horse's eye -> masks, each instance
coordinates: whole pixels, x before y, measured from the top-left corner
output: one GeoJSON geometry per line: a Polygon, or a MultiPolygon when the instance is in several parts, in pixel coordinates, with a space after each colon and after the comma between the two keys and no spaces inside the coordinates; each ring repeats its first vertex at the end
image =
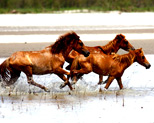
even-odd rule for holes
{"type": "Polygon", "coordinates": [[[78,43],[81,45],[79,46],[83,46],[83,43],[82,42],[78,43]]]}
{"type": "Polygon", "coordinates": [[[128,41],[123,42],[127,45],[128,45],[128,41]]]}
{"type": "Polygon", "coordinates": [[[145,56],[142,56],[142,59],[145,59],[145,56]]]}

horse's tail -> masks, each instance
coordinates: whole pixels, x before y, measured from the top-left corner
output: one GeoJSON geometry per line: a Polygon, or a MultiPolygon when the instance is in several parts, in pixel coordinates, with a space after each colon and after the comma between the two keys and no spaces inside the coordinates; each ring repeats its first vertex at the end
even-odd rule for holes
{"type": "Polygon", "coordinates": [[[9,59],[6,59],[0,66],[0,73],[3,80],[6,81],[9,77],[10,79],[9,73],[9,69],[8,71],[9,65],[9,59]]]}

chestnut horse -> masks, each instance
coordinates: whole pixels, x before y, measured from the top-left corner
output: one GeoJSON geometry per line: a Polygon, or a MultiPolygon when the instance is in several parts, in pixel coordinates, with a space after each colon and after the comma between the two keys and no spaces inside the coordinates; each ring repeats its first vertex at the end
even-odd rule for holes
{"type": "MultiPolygon", "coordinates": [[[[90,54],[89,57],[84,57],[81,55],[74,60],[71,67],[71,76],[73,76],[73,83],[71,84],[75,84],[77,82],[76,79],[77,74],[87,74],[93,71],[95,73],[102,75],[109,76],[107,80],[103,83],[107,83],[105,87],[107,89],[108,89],[113,80],[116,79],[121,90],[123,87],[121,79],[121,78],[124,72],[132,63],[137,62],[141,65],[145,67],[146,69],[150,68],[151,65],[150,64],[147,60],[143,53],[142,48],[141,48],[139,49],[138,49],[130,51],[129,52],[128,54],[120,55],[115,54],[111,55],[107,55],[103,53],[90,54]],[[82,68],[78,70],[78,67],[80,67],[82,68]]],[[[99,84],[101,84],[100,82],[99,84]]]]}
{"type": "Polygon", "coordinates": [[[71,74],[62,68],[65,61],[65,59],[72,49],[73,49],[87,57],[88,55],[89,57],[89,52],[83,43],[80,39],[78,35],[74,32],[70,32],[59,37],[56,42],[52,45],[51,45],[40,51],[22,51],[16,52],[13,54],[1,64],[0,69],[2,78],[6,85],[10,85],[16,82],[16,81],[19,77],[21,72],[23,72],[26,74],[28,83],[38,87],[45,90],[45,91],[49,91],[46,87],[40,84],[36,83],[33,79],[32,74],[40,75],[53,73],[59,76],[64,82],[65,83],[60,86],[61,88],[67,85],[72,89],[72,88],[68,80],[64,75],[64,74],[69,75],[71,74]]]}
{"type": "MultiPolygon", "coordinates": [[[[133,50],[135,49],[128,41],[125,37],[124,35],[120,34],[118,34],[114,39],[104,46],[100,46],[90,47],[86,46],[87,48],[90,52],[91,53],[100,53],[101,51],[102,48],[104,50],[102,51],[106,54],[117,53],[120,48],[126,51],[133,50]]],[[[80,54],[77,52],[73,50],[74,51],[71,51],[66,59],[67,62],[70,63],[66,68],[66,69],[70,69],[70,67],[75,57],[79,56],[80,54]]],[[[99,82],[102,82],[103,80],[103,76],[101,75],[99,75],[99,82]]],[[[83,75],[78,75],[78,80],[80,77],[81,76],[83,75]]]]}

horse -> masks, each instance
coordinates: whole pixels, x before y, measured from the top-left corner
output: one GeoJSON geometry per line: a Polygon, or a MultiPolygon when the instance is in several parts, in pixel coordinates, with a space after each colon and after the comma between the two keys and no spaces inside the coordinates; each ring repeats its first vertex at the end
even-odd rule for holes
{"type": "Polygon", "coordinates": [[[0,67],[1,76],[6,85],[10,85],[15,83],[20,76],[21,71],[22,72],[26,74],[27,79],[28,83],[38,87],[44,90],[45,91],[50,91],[46,87],[42,85],[37,83],[34,81],[32,76],[33,74],[38,75],[49,74],[53,73],[60,77],[64,82],[64,84],[61,84],[60,88],[64,88],[67,84],[72,91],[72,88],[68,80],[64,75],[65,74],[69,76],[71,74],[70,73],[63,69],[63,66],[66,58],[72,49],[82,54],[86,57],[89,56],[90,53],[89,52],[82,41],[81,41],[79,36],[74,32],[69,32],[65,34],[60,36],[56,41],[55,43],[49,46],[42,50],[38,51],[19,51],[14,53],[1,64],[0,67]]]}
{"type": "MultiPolygon", "coordinates": [[[[124,88],[123,87],[121,78],[124,72],[129,66],[135,62],[136,62],[148,69],[151,67],[150,63],[149,63],[144,55],[142,48],[138,49],[129,51],[129,53],[128,54],[120,55],[117,54],[107,55],[103,53],[92,53],[88,56],[90,57],[84,57],[81,55],[78,57],[76,57],[72,64],[71,69],[71,75],[73,78],[73,83],[71,84],[75,84],[77,82],[76,78],[77,74],[87,74],[93,71],[93,72],[101,75],[108,76],[107,80],[103,83],[105,84],[106,82],[106,84],[105,88],[108,89],[113,80],[116,79],[118,83],[120,89],[124,88]],[[78,69],[79,66],[82,69],[78,69]]],[[[103,84],[102,83],[98,83],[101,84],[103,84]]]]}
{"type": "MultiPolygon", "coordinates": [[[[100,46],[90,47],[86,46],[87,48],[90,52],[91,53],[98,53],[102,52],[101,48],[102,50],[103,48],[103,52],[106,54],[117,53],[119,49],[122,49],[126,51],[134,50],[135,49],[128,41],[123,34],[118,34],[114,39],[104,46],[100,46]]],[[[71,51],[66,59],[67,62],[70,63],[66,68],[68,70],[70,70],[71,65],[73,61],[75,58],[76,57],[80,55],[79,53],[73,50],[74,51],[71,51]]],[[[99,82],[102,82],[103,80],[103,76],[101,75],[99,75],[99,82]]],[[[78,80],[80,77],[81,76],[83,75],[78,75],[78,80]]]]}

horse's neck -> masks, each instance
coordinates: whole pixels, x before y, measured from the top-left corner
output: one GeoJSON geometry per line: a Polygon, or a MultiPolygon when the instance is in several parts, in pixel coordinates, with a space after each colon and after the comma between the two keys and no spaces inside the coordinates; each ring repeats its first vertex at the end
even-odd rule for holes
{"type": "Polygon", "coordinates": [[[64,50],[65,49],[61,50],[60,54],[61,53],[65,59],[67,58],[72,49],[71,47],[68,47],[64,50]]]}
{"type": "MultiPolygon", "coordinates": [[[[72,48],[69,46],[67,46],[59,50],[58,54],[60,54],[66,59],[69,53],[71,52],[72,48]]],[[[47,50],[52,50],[53,45],[51,45],[45,48],[47,50]]]]}
{"type": "Polygon", "coordinates": [[[107,44],[104,46],[102,46],[102,48],[107,54],[111,54],[112,52],[116,53],[119,49],[119,47],[116,47],[114,40],[112,41],[111,41],[107,44]]]}
{"type": "Polygon", "coordinates": [[[126,68],[127,68],[132,64],[134,63],[135,59],[135,54],[131,52],[129,52],[129,53],[122,56],[123,58],[123,63],[124,63],[126,68]]]}

